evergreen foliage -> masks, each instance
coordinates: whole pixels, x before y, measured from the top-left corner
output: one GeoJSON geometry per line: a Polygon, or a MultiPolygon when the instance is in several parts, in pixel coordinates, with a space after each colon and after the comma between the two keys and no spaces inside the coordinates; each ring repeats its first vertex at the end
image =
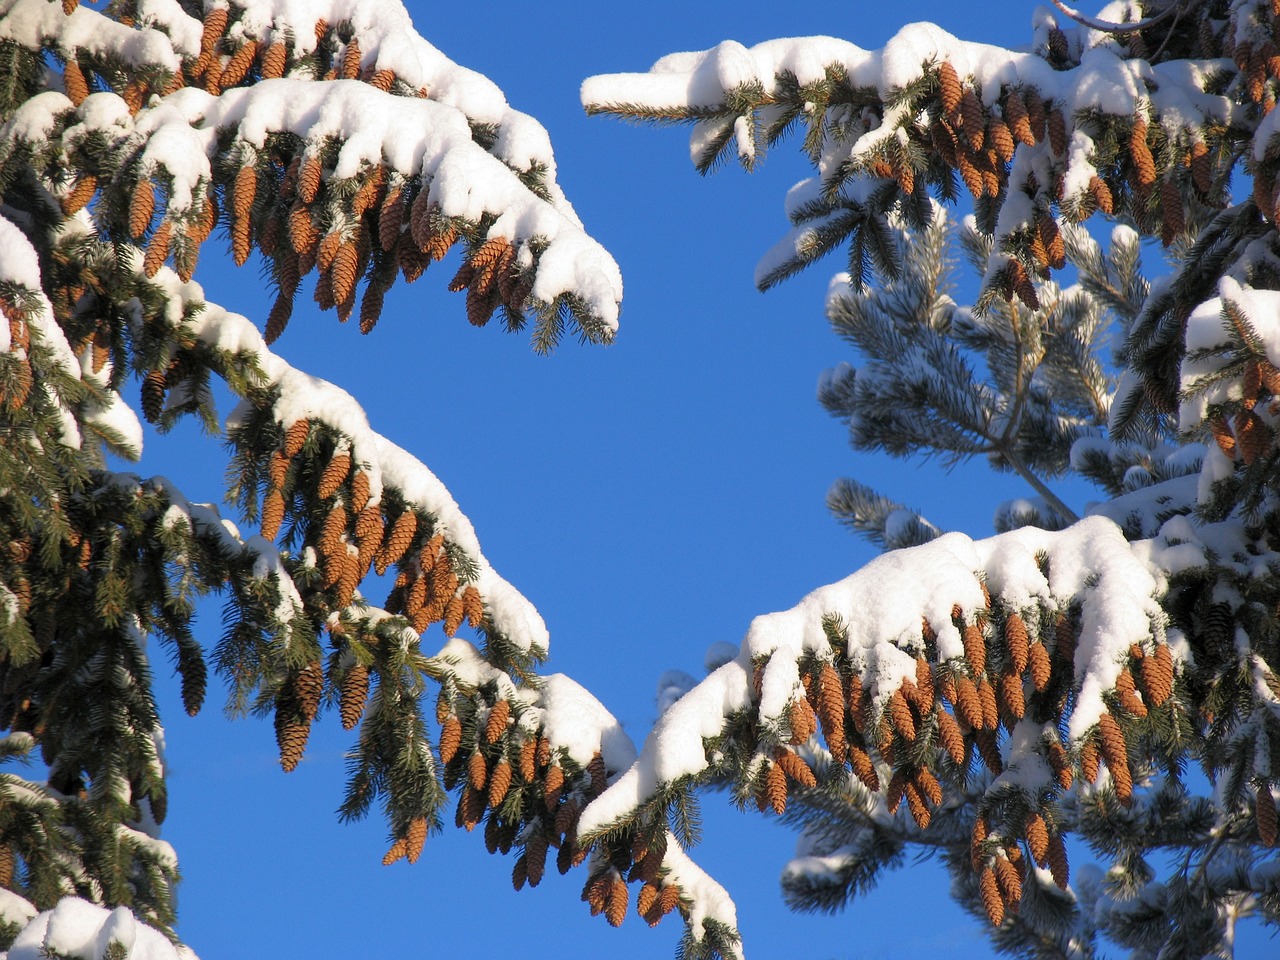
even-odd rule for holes
{"type": "Polygon", "coordinates": [[[415,280],[457,246],[463,265],[449,283],[476,326],[496,317],[544,352],[570,331],[593,343],[612,340],[621,288],[614,262],[586,235],[556,183],[546,133],[491,86],[422,42],[394,0],[110,2],[103,10],[39,0],[0,0],[0,528],[0,761],[40,758],[40,774],[0,773],[0,933],[18,955],[127,954],[135,943],[174,953],[176,857],[158,835],[167,801],[148,637],[177,665],[185,710],[201,710],[212,672],[226,684],[230,709],[273,717],[282,768],[293,770],[325,711],[356,735],[341,816],[353,820],[380,806],[392,838],[383,862],[416,861],[447,816],[512,860],[516,888],[583,865],[583,900],[616,927],[632,905],[649,924],[681,913],[684,958],[738,955],[733,903],[684,853],[698,839],[697,789],[712,785],[799,828],[802,840],[782,887],[797,910],[839,910],[918,849],[942,858],[957,897],[1005,952],[1032,957],[1094,957],[1116,943],[1136,958],[1228,955],[1239,917],[1279,921],[1276,791],[1280,783],[1280,518],[1276,487],[1280,401],[1280,279],[1276,211],[1280,6],[1248,0],[1160,0],[1109,6],[1104,21],[1040,10],[1030,53],[981,48],[917,24],[876,52],[821,37],[674,55],[649,74],[591,78],[583,88],[587,110],[692,127],[694,165],[705,173],[735,154],[746,169],[792,134],[816,172],[786,197],[791,231],[761,262],[756,281],[766,289],[838,250],[846,259],[827,300],[830,322],[863,358],[824,377],[819,400],[848,424],[854,448],[954,462],[977,457],[1026,479],[1036,497],[1006,505],[989,540],[948,533],[856,480],[839,481],[828,499],[841,520],[890,549],[866,568],[752,624],[739,653],[669,706],[639,754],[609,712],[567,677],[538,674],[548,637],[536,610],[485,561],[470,524],[426,466],[373,431],[352,397],[291,367],[269,348],[285,332],[302,279],[314,275],[314,300],[371,333],[390,285],[415,280]],[[190,416],[229,441],[228,497],[252,535],[165,482],[111,469],[141,450],[136,410],[164,430],[190,416]],[[194,280],[199,253],[220,226],[238,265],[259,253],[278,298],[261,326],[215,305],[194,280]],[[1082,518],[1051,486],[1070,471],[1094,481],[1108,499],[1082,518]],[[196,597],[224,597],[224,632],[212,641],[192,623],[196,597]],[[1140,238],[1158,236],[1174,266],[1152,284],[1139,268],[1140,238]],[[954,249],[981,275],[974,305],[955,302],[954,249]],[[212,403],[215,377],[238,399],[225,424],[212,403]],[[974,213],[954,228],[946,208],[971,193],[974,213]],[[379,606],[370,574],[395,577],[379,606]],[[1084,224],[1115,221],[1105,246],[1084,224]]]}

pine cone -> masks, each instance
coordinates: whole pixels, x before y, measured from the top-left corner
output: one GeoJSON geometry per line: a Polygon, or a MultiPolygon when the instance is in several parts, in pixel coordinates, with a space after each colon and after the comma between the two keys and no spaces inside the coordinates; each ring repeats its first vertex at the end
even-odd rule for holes
{"type": "Polygon", "coordinates": [[[489,774],[487,764],[482,753],[477,751],[471,754],[468,764],[468,781],[474,790],[483,790],[488,782],[489,774]]]}
{"type": "Polygon", "coordinates": [[[1056,885],[1063,891],[1067,890],[1069,883],[1069,866],[1065,843],[1061,834],[1055,833],[1050,838],[1048,853],[1049,868],[1056,885]]]}
{"type": "Polygon", "coordinates": [[[391,865],[406,856],[408,847],[406,838],[398,838],[392,845],[382,859],[382,865],[387,866],[391,865]]]}
{"type": "Polygon", "coordinates": [[[1010,660],[1015,672],[1020,674],[1028,667],[1029,648],[1028,634],[1025,622],[1018,613],[1012,612],[1006,617],[1004,625],[1004,634],[1010,660]]]}
{"type": "Polygon", "coordinates": [[[1080,746],[1080,765],[1082,775],[1089,784],[1096,782],[1099,771],[1099,758],[1096,740],[1090,735],[1080,746]]]}
{"type": "Polygon", "coordinates": [[[289,717],[290,709],[281,705],[277,705],[276,714],[276,732],[281,766],[285,772],[292,772],[297,766],[304,752],[310,733],[310,723],[289,717]]]}
{"type": "Polygon", "coordinates": [[[523,781],[530,784],[536,777],[536,741],[530,737],[522,743],[519,756],[518,768],[523,781]]]}
{"type": "Polygon", "coordinates": [[[545,866],[548,847],[548,840],[543,830],[534,830],[526,843],[525,856],[528,882],[531,887],[538,886],[545,873],[545,866]]]}
{"type": "Polygon", "coordinates": [[[1028,87],[1023,99],[1026,106],[1028,122],[1033,136],[1037,143],[1045,138],[1046,115],[1043,101],[1038,91],[1033,87],[1028,87]]]}
{"type": "Polygon", "coordinates": [[[559,801],[565,778],[563,770],[558,764],[552,764],[547,769],[544,781],[544,795],[546,806],[549,811],[554,810],[559,801]]]}
{"type": "Polygon", "coordinates": [[[461,596],[449,596],[444,609],[444,631],[447,637],[453,637],[461,625],[464,619],[464,606],[461,596]]]}
{"type": "Polygon", "coordinates": [[[587,772],[590,778],[590,794],[595,797],[604,792],[607,785],[606,767],[601,753],[597,751],[593,755],[587,766],[587,772]]]}
{"type": "Polygon", "coordinates": [[[375,560],[375,569],[379,575],[384,574],[387,568],[401,559],[413,541],[417,528],[417,518],[414,510],[406,508],[396,520],[387,534],[381,549],[375,560]]]}
{"type": "Polygon", "coordinates": [[[156,275],[168,256],[173,227],[172,223],[166,219],[160,223],[147,246],[143,265],[145,277],[152,278],[156,275]]]}
{"type": "Polygon", "coordinates": [[[1163,224],[1168,234],[1175,236],[1182,233],[1186,228],[1186,224],[1181,191],[1176,181],[1171,175],[1162,180],[1161,193],[1161,199],[1163,224]]]}
{"type": "Polygon", "coordinates": [[[1067,142],[1067,134],[1065,118],[1061,110],[1055,108],[1048,113],[1047,118],[1048,137],[1053,153],[1060,158],[1066,158],[1067,142]]]}
{"type": "Polygon", "coordinates": [[[860,743],[850,743],[848,747],[848,753],[850,764],[855,775],[871,792],[878,792],[880,788],[880,781],[873,762],[864,745],[860,743]]]}
{"type": "Polygon", "coordinates": [[[987,850],[987,840],[991,829],[984,817],[979,816],[975,820],[971,831],[970,846],[970,860],[975,872],[980,871],[988,855],[987,850]]]}
{"type": "Polygon", "coordinates": [[[924,767],[918,767],[915,772],[913,782],[922,797],[935,807],[941,805],[943,801],[943,791],[937,777],[928,769],[924,767]]]}
{"type": "Polygon", "coordinates": [[[1031,146],[1037,142],[1028,118],[1027,108],[1020,94],[1016,91],[1010,91],[1005,102],[1005,119],[1011,133],[1016,140],[1024,145],[1031,146]]]}
{"type": "Polygon", "coordinates": [[[1130,803],[1132,794],[1132,777],[1129,769],[1127,750],[1124,737],[1119,725],[1109,713],[1103,713],[1099,720],[1098,729],[1102,755],[1106,762],[1114,784],[1117,796],[1127,807],[1130,803]]]}
{"type": "Polygon", "coordinates": [[[799,698],[788,708],[788,722],[792,732],[791,742],[798,745],[806,743],[817,729],[817,720],[812,708],[804,698],[799,698]]]}
{"type": "Polygon", "coordinates": [[[264,494],[261,519],[261,536],[268,541],[274,541],[279,531],[285,512],[286,505],[285,500],[280,490],[273,486],[264,494]]]}
{"type": "Polygon", "coordinates": [[[1144,119],[1138,118],[1134,121],[1130,136],[1129,145],[1130,154],[1133,161],[1136,184],[1140,192],[1145,190],[1155,183],[1156,177],[1156,170],[1153,156],[1146,141],[1147,133],[1147,125],[1144,119]]]}
{"type": "Polygon", "coordinates": [[[202,53],[212,53],[225,32],[228,24],[229,13],[227,8],[214,8],[204,17],[200,49],[202,53]]]}
{"type": "Polygon", "coordinates": [[[957,167],[966,186],[975,198],[981,198],[985,193],[985,183],[981,173],[974,163],[971,155],[962,149],[957,153],[957,167]]]}
{"type": "Polygon", "coordinates": [[[376,71],[369,79],[370,85],[383,92],[389,92],[394,84],[396,77],[395,71],[388,69],[382,69],[376,71]]]}
{"type": "Polygon", "coordinates": [[[919,704],[922,715],[933,710],[937,695],[931,666],[925,657],[921,656],[916,659],[916,674],[915,685],[920,697],[919,704]]]}
{"type": "Polygon", "coordinates": [[[455,716],[450,715],[442,724],[439,745],[439,752],[443,763],[447,764],[451,762],[457,754],[462,738],[462,728],[460,720],[455,716]]]}
{"type": "Polygon", "coordinates": [[[1050,766],[1053,770],[1059,786],[1064,790],[1069,790],[1073,782],[1073,773],[1069,755],[1058,739],[1051,739],[1048,744],[1047,755],[1050,766]]]}
{"type": "Polygon", "coordinates": [[[900,688],[890,698],[888,702],[888,710],[893,726],[903,738],[909,741],[914,741],[917,733],[915,720],[900,688]]]}
{"type": "Polygon", "coordinates": [[[1037,812],[1033,812],[1028,816],[1024,830],[1029,850],[1034,861],[1041,866],[1047,865],[1049,842],[1049,832],[1044,818],[1037,812]]]}
{"type": "Polygon", "coordinates": [[[1077,637],[1074,624],[1069,616],[1060,612],[1057,616],[1055,623],[1055,632],[1056,642],[1054,654],[1060,663],[1074,672],[1074,659],[1077,641],[1077,637]]]}
{"type": "Polygon", "coordinates": [[[157,370],[153,370],[148,373],[143,382],[141,390],[141,404],[144,416],[151,423],[158,423],[164,408],[166,388],[166,378],[164,372],[157,370]]]}
{"type": "Polygon", "coordinates": [[[816,786],[817,782],[812,771],[806,762],[796,754],[779,746],[774,752],[774,758],[778,766],[789,778],[805,787],[811,788],[816,786]]]}
{"type": "Polygon", "coordinates": [[[980,756],[987,767],[995,776],[999,776],[1004,770],[1003,759],[999,748],[997,736],[994,730],[988,729],[974,731],[974,742],[980,756]]]}
{"type": "Polygon", "coordinates": [[[1004,713],[1015,721],[1022,719],[1025,712],[1025,702],[1021,675],[1005,673],[1000,678],[999,698],[1004,713]]]}
{"type": "Polygon", "coordinates": [[[1196,188],[1202,196],[1208,195],[1212,187],[1212,162],[1208,147],[1202,142],[1198,141],[1192,145],[1189,163],[1192,181],[1196,188]]]}
{"type": "Polygon", "coordinates": [[[1034,688],[1037,692],[1043,692],[1048,686],[1051,676],[1051,664],[1049,655],[1043,644],[1036,643],[1029,646],[1028,657],[1029,674],[1034,688]]]}
{"type": "Polygon", "coordinates": [[[963,641],[966,659],[969,664],[974,679],[981,677],[986,668],[986,651],[985,640],[981,628],[975,623],[964,626],[963,641]]]}
{"type": "Polygon", "coordinates": [[[282,41],[275,41],[268,46],[262,56],[261,65],[261,75],[263,79],[274,79],[283,77],[287,59],[287,47],[282,41]]]}
{"type": "Polygon", "coordinates": [[[972,680],[964,676],[955,677],[955,691],[956,697],[953,703],[956,709],[956,717],[972,729],[980,729],[983,725],[983,713],[982,706],[977,689],[972,680]]]}
{"type": "Polygon", "coordinates": [[[331,508],[324,521],[318,543],[319,552],[329,565],[336,559],[345,558],[346,552],[344,538],[348,523],[348,512],[339,502],[331,508]]]}
{"type": "Polygon", "coordinates": [[[358,39],[353,36],[346,46],[342,60],[340,71],[341,79],[355,79],[359,77],[362,57],[358,39]]]}
{"type": "Polygon", "coordinates": [[[410,864],[416,863],[422,852],[427,834],[427,822],[425,818],[419,817],[410,821],[406,837],[406,855],[410,864]]]}
{"type": "MultiPolygon", "coordinates": [[[[369,670],[364,664],[356,663],[347,673],[342,682],[340,700],[340,714],[342,725],[345,730],[351,730],[358,724],[363,713],[370,685],[369,670]]],[[[457,745],[453,746],[455,753],[457,745]]]]}
{"type": "Polygon", "coordinates": [[[1114,208],[1114,204],[1111,190],[1104,180],[1097,176],[1093,176],[1090,180],[1088,189],[1100,211],[1107,215],[1112,215],[1114,208]]]}
{"type": "Polygon", "coordinates": [[[1018,869],[1007,859],[1003,857],[995,857],[992,867],[1002,897],[1005,903],[1012,905],[1016,904],[1020,901],[1022,894],[1022,877],[1018,869]]]}
{"type": "Polygon", "coordinates": [[[77,59],[73,56],[67,58],[64,70],[64,84],[67,96],[77,108],[88,96],[90,92],[87,80],[77,59]]]}
{"type": "Polygon", "coordinates": [[[987,139],[990,145],[1001,162],[1006,163],[1012,159],[1015,148],[1014,140],[1008,127],[1002,119],[993,116],[988,122],[987,139]]]}
{"type": "Polygon", "coordinates": [[[984,677],[976,686],[976,690],[982,713],[983,729],[994,731],[999,727],[999,713],[995,690],[994,686],[984,677]]]}
{"type": "Polygon", "coordinates": [[[154,213],[155,205],[155,195],[154,186],[150,179],[145,178],[138,181],[135,186],[130,199],[128,227],[131,235],[135,239],[139,239],[145,234],[154,213]]]}
{"type": "MultiPolygon", "coordinates": [[[[638,895],[636,907],[637,914],[648,921],[649,915],[659,900],[659,888],[655,882],[646,882],[642,887],[638,895]]],[[[657,920],[661,919],[660,914],[656,921],[650,922],[651,926],[656,925],[657,920]]]]}
{"type": "Polygon", "coordinates": [[[324,685],[324,675],[322,667],[318,659],[310,662],[295,676],[294,693],[302,714],[308,722],[315,719],[324,685]]]}
{"type": "Polygon", "coordinates": [[[938,69],[939,94],[944,113],[948,116],[953,116],[960,105],[962,95],[962,90],[959,78],[953,66],[948,61],[943,61],[938,69]]]}
{"type": "MultiPolygon", "coordinates": [[[[298,197],[304,205],[309,205],[314,202],[320,188],[322,177],[322,168],[319,160],[314,157],[308,157],[303,162],[299,170],[297,182],[297,191],[298,197]]],[[[296,209],[306,210],[306,206],[296,209]]],[[[308,213],[308,224],[310,224],[310,218],[308,213]]]]}
{"type": "Polygon", "coordinates": [[[236,86],[244,79],[257,56],[259,51],[259,41],[250,39],[243,43],[231,57],[224,68],[219,80],[220,85],[224,90],[236,86]]]}
{"type": "Polygon", "coordinates": [[[968,88],[963,93],[960,104],[960,110],[962,117],[961,131],[965,136],[971,148],[975,151],[982,150],[985,140],[984,132],[985,122],[985,112],[981,102],[972,88],[968,88]]]}
{"type": "Polygon", "coordinates": [[[581,899],[589,905],[592,916],[596,916],[604,910],[610,882],[610,871],[606,870],[587,879],[581,899]]]}
{"type": "Polygon", "coordinates": [[[351,471],[352,461],[350,455],[343,453],[338,453],[332,458],[323,470],[317,486],[317,495],[322,499],[329,499],[336,493],[351,471]]]}
{"type": "Polygon", "coordinates": [[[1260,838],[1263,844],[1268,847],[1275,847],[1277,842],[1277,808],[1269,785],[1265,782],[1256,785],[1255,815],[1260,838]]]}
{"type": "Polygon", "coordinates": [[[786,776],[781,766],[777,764],[770,764],[764,778],[762,785],[762,795],[767,805],[772,808],[776,815],[780,815],[785,811],[787,800],[787,793],[786,776]]]}
{"type": "Polygon", "coordinates": [[[961,730],[953,717],[939,704],[936,710],[939,742],[956,765],[961,768],[965,768],[967,757],[967,752],[961,730]]]}
{"type": "Polygon", "coordinates": [[[282,448],[284,456],[291,459],[301,451],[309,434],[310,428],[309,420],[305,418],[293,422],[286,430],[282,448]]]}
{"type": "Polygon", "coordinates": [[[492,809],[497,809],[501,804],[507,793],[511,783],[512,774],[511,765],[503,758],[495,766],[489,779],[488,792],[488,806],[492,809]]]}
{"type": "Polygon", "coordinates": [[[979,889],[981,898],[991,925],[998,927],[1003,922],[1005,914],[1005,905],[1001,896],[997,880],[994,872],[989,866],[981,871],[979,878],[979,889]]]}
{"type": "Polygon", "coordinates": [[[511,703],[507,700],[503,699],[496,702],[489,714],[485,730],[485,742],[494,743],[505,733],[511,712],[511,703]]]}

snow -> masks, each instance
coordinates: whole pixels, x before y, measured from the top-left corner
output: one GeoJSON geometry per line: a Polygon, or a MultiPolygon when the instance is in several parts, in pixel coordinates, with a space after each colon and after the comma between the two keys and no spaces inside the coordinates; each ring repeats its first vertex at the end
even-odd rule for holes
{"type": "Polygon", "coordinates": [[[542,710],[543,728],[554,752],[560,751],[584,768],[597,752],[601,753],[607,770],[615,771],[624,770],[631,766],[636,756],[635,747],[617,719],[586,689],[562,674],[552,674],[543,678],[539,687],[538,702],[542,710]]]}
{"type": "MultiPolygon", "coordinates": [[[[757,710],[762,720],[778,720],[799,692],[798,661],[806,656],[829,659],[834,655],[823,631],[823,619],[834,614],[846,625],[850,665],[861,674],[876,704],[882,704],[908,679],[915,680],[916,656],[923,652],[922,618],[936,634],[939,661],[964,657],[963,643],[950,613],[958,605],[967,619],[987,606],[977,574],[984,571],[990,594],[1012,609],[1049,608],[1078,599],[1082,626],[1074,663],[1080,682],[1068,724],[1069,736],[1078,741],[1091,731],[1107,708],[1102,695],[1113,688],[1133,645],[1164,638],[1164,615],[1157,599],[1165,580],[1152,566],[1160,557],[1146,545],[1130,545],[1114,522],[1103,517],[1089,517],[1062,531],[1052,532],[1027,527],[981,541],[953,532],[924,545],[883,554],[846,579],[814,591],[789,610],[757,617],[750,625],[737,659],[720,666],[670,706],[650,733],[635,764],[584,810],[579,831],[588,837],[624,820],[668,784],[704,773],[710,763],[704,741],[719,735],[728,717],[751,706],[751,664],[766,661],[757,710]],[[1046,557],[1047,578],[1037,558],[1046,557]]],[[[1032,765],[1029,741],[1025,742],[1023,776],[1041,776],[1043,770],[1032,765]]]]}
{"type": "Polygon", "coordinates": [[[76,897],[66,897],[51,910],[39,913],[21,930],[7,954],[8,960],[39,960],[52,955],[89,960],[105,960],[109,946],[113,941],[126,949],[129,960],[196,960],[188,949],[176,947],[157,931],[138,922],[127,908],[121,907],[111,910],[76,897]]]}
{"type": "MultiPolygon", "coordinates": [[[[472,524],[438,478],[422,462],[371,428],[362,408],[350,394],[335,385],[301,372],[269,350],[256,326],[244,316],[230,312],[205,300],[203,289],[194,281],[183,282],[166,266],[151,280],[164,288],[175,308],[175,320],[183,317],[183,304],[204,303],[203,309],[182,321],[190,333],[206,344],[256,361],[266,377],[262,386],[280,390],[273,414],[284,429],[302,418],[326,423],[350,439],[353,458],[369,474],[371,502],[378,502],[387,483],[398,489],[405,503],[434,518],[437,531],[468,555],[479,571],[473,583],[482,596],[487,619],[519,650],[545,656],[549,646],[549,634],[544,621],[530,602],[494,570],[483,555],[472,524]]],[[[134,257],[134,268],[140,270],[140,258],[134,257]]]]}

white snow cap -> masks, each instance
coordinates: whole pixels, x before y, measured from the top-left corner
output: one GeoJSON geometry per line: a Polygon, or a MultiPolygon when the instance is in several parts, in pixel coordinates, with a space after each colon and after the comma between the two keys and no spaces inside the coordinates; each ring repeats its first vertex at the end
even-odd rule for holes
{"type": "Polygon", "coordinates": [[[21,930],[7,954],[8,960],[42,960],[50,956],[72,957],[78,960],[105,960],[109,946],[115,942],[125,949],[128,960],[195,960],[195,956],[189,949],[176,947],[156,930],[141,923],[125,906],[112,910],[75,897],[69,897],[60,901],[55,908],[38,914],[21,930]]]}

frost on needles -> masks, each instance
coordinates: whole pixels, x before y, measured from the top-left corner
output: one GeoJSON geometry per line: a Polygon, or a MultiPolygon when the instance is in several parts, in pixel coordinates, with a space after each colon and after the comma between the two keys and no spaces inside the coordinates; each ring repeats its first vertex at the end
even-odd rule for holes
{"type": "Polygon", "coordinates": [[[1005,509],[990,540],[949,533],[853,480],[832,492],[837,514],[896,551],[752,625],[739,651],[669,706],[639,751],[600,702],[563,675],[539,676],[549,632],[534,607],[487,563],[468,519],[424,463],[377,432],[352,397],[275,355],[305,279],[320,307],[373,331],[387,290],[458,249],[463,265],[448,282],[469,322],[530,330],[539,351],[571,332],[596,343],[613,339],[621,293],[619,272],[561,195],[546,133],[485,80],[431,48],[390,0],[125,0],[100,10],[39,0],[0,3],[0,525],[0,709],[3,758],[40,757],[45,777],[0,773],[0,928],[13,956],[184,956],[173,928],[177,856],[158,836],[167,794],[147,638],[177,663],[186,711],[202,709],[213,667],[234,709],[272,716],[283,769],[295,768],[325,711],[356,733],[342,816],[382,809],[392,837],[383,862],[416,861],[447,816],[511,859],[517,888],[578,866],[588,907],[617,926],[633,906],[651,924],[674,912],[685,921],[684,957],[740,954],[734,903],[688,856],[695,790],[712,785],[799,826],[802,843],[782,882],[799,909],[837,909],[914,847],[937,852],[999,948],[1031,957],[1091,957],[1117,943],[1137,957],[1227,953],[1238,917],[1276,918],[1280,563],[1276,484],[1280,373],[1276,256],[1278,9],[1250,1],[1114,4],[1092,19],[1039,9],[1023,53],[961,41],[926,23],[907,27],[879,52],[823,37],[668,56],[647,73],[592,78],[582,90],[589,111],[692,125],[691,156],[701,171],[732,155],[748,168],[791,131],[815,172],[786,195],[787,234],[761,261],[756,280],[767,288],[835,250],[848,256],[827,305],[833,323],[866,361],[826,375],[820,396],[862,449],[987,460],[1026,479],[1036,497],[1005,509]],[[165,481],[107,469],[105,454],[140,455],[143,418],[167,429],[189,415],[227,436],[238,524],[165,481]],[[258,254],[278,297],[266,318],[220,309],[195,279],[200,250],[220,226],[238,265],[258,254]],[[954,302],[945,260],[958,241],[983,279],[974,305],[954,302]],[[1051,482],[1068,471],[1094,479],[1107,499],[1087,512],[1056,495],[1051,482]],[[226,631],[210,642],[193,621],[193,599],[212,591],[226,599],[226,631]],[[1159,238],[1173,265],[1149,285],[1137,264],[1141,236],[1159,238]],[[956,237],[943,210],[965,192],[974,207],[956,237]],[[239,399],[225,417],[213,408],[214,376],[239,399]],[[1104,249],[1084,224],[1118,221],[1104,249]],[[369,571],[395,576],[389,594],[374,596],[369,571]]]}

